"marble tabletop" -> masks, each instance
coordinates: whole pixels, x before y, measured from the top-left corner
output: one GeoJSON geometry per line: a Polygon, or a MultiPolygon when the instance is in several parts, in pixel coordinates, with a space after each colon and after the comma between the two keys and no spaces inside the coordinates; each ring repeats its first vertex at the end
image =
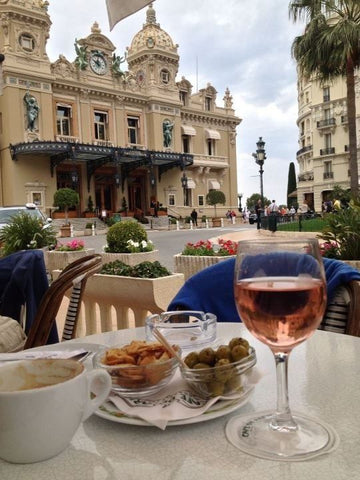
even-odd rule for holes
{"type": "MultiPolygon", "coordinates": [[[[244,336],[256,348],[258,361],[257,365],[264,375],[256,388],[251,400],[237,411],[216,419],[194,424],[168,427],[164,432],[158,428],[115,423],[94,415],[81,425],[68,448],[59,455],[47,461],[34,464],[20,465],[10,464],[0,460],[0,478],[6,480],[164,480],[237,480],[244,478],[255,480],[329,480],[346,480],[359,478],[360,466],[360,338],[326,332],[318,331],[305,343],[295,348],[290,357],[289,368],[290,405],[292,409],[320,418],[334,427],[340,438],[340,445],[335,452],[308,461],[291,463],[263,460],[244,454],[230,444],[225,437],[225,425],[231,416],[274,408],[276,397],[274,361],[270,350],[252,337],[241,324],[226,323],[218,325],[218,336],[226,340],[235,336],[244,336]]],[[[132,339],[144,339],[144,328],[136,328],[86,337],[72,341],[113,345],[124,343],[132,339]]]]}

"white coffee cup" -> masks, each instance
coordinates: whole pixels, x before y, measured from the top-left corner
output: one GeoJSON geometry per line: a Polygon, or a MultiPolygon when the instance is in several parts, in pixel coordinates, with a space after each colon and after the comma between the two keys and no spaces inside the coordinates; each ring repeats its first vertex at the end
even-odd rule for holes
{"type": "Polygon", "coordinates": [[[111,379],[107,372],[99,369],[87,371],[81,363],[70,359],[39,359],[8,363],[0,366],[0,458],[13,463],[31,463],[46,460],[58,454],[67,447],[82,421],[86,420],[106,399],[111,389],[111,379]],[[95,398],[91,399],[91,392],[95,394],[95,398]]]}

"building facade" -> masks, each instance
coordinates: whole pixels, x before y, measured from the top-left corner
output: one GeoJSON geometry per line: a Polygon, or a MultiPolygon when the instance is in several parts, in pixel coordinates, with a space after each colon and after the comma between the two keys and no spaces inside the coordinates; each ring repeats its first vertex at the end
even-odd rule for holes
{"type": "Polygon", "coordinates": [[[95,21],[87,38],[74,39],[74,61],[61,56],[52,64],[45,51],[51,25],[46,2],[39,0],[0,0],[0,51],[6,56],[3,65],[3,89],[0,98],[0,200],[1,206],[36,202],[48,215],[52,208],[54,192],[60,187],[74,188],[80,194],[79,217],[86,211],[90,196],[97,209],[118,212],[125,203],[129,212],[151,213],[150,208],[154,201],[167,208],[169,213],[185,216],[194,208],[211,217],[214,208],[205,204],[206,194],[212,189],[222,190],[227,198],[223,211],[237,206],[236,127],[242,122],[235,114],[229,89],[224,92],[223,106],[217,106],[217,90],[210,84],[193,94],[190,82],[183,77],[178,81],[179,60],[178,47],[157,22],[155,10],[150,6],[146,13],[146,22],[132,40],[126,52],[127,72],[123,67],[125,57],[117,54],[115,45],[103,34],[95,21]]]}
{"type": "MultiPolygon", "coordinates": [[[[338,185],[345,189],[350,189],[349,146],[346,94],[346,80],[340,77],[335,80],[324,85],[315,80],[302,78],[299,74],[298,79],[298,115],[297,124],[299,128],[299,149],[296,154],[299,168],[297,195],[299,205],[305,203],[313,210],[321,213],[323,201],[328,200],[334,186],[338,185]]],[[[356,97],[356,112],[360,111],[360,78],[358,74],[355,79],[356,97]]],[[[357,114],[358,164],[360,153],[360,118],[357,114]]]]}

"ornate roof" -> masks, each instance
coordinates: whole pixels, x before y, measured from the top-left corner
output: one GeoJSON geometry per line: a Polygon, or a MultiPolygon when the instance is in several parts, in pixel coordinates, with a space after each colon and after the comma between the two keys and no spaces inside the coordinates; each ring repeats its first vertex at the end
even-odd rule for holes
{"type": "Polygon", "coordinates": [[[136,54],[144,50],[154,49],[159,50],[159,49],[173,54],[177,54],[177,49],[178,45],[173,43],[173,41],[169,34],[160,28],[160,24],[156,22],[156,13],[151,3],[146,14],[146,22],[143,27],[134,37],[128,50],[128,55],[131,56],[136,54]]]}

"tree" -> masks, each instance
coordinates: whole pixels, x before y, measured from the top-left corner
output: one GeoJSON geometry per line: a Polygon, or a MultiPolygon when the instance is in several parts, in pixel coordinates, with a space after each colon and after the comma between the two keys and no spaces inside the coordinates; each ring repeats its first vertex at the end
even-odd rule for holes
{"type": "Polygon", "coordinates": [[[347,108],[349,135],[350,175],[350,185],[352,196],[357,197],[359,193],[357,154],[355,89],[355,69],[360,66],[360,2],[356,0],[294,0],[289,3],[289,13],[294,21],[306,19],[307,24],[304,34],[295,38],[292,47],[292,54],[298,64],[301,74],[306,77],[312,77],[323,83],[343,75],[346,79],[347,93],[347,108]]]}
{"type": "Polygon", "coordinates": [[[68,219],[68,209],[75,206],[79,204],[79,197],[78,193],[73,190],[69,188],[61,188],[55,192],[54,197],[54,206],[58,207],[65,212],[65,225],[69,224],[68,219]]]}
{"type": "Polygon", "coordinates": [[[225,205],[226,201],[225,195],[222,191],[218,190],[210,190],[207,195],[206,198],[206,203],[209,205],[213,205],[215,210],[215,219],[217,216],[216,209],[216,205],[219,204],[225,205]]]}
{"type": "Polygon", "coordinates": [[[289,209],[294,202],[292,198],[288,196],[295,191],[297,187],[296,181],[296,177],[295,168],[294,162],[291,162],[289,166],[288,178],[287,195],[287,205],[289,209]]]}
{"type": "MultiPolygon", "coordinates": [[[[253,211],[255,210],[255,206],[260,198],[261,201],[261,195],[258,193],[253,193],[246,201],[246,205],[248,210],[253,211]]],[[[263,208],[265,205],[269,205],[271,202],[269,199],[264,196],[263,198],[264,202],[263,208]]]]}

